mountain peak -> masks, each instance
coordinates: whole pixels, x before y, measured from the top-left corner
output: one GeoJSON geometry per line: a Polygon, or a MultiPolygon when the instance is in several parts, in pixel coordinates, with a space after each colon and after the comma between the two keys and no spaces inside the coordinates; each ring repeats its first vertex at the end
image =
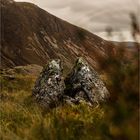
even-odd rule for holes
{"type": "Polygon", "coordinates": [[[90,32],[71,24],[54,16],[33,4],[21,2],[15,2],[12,0],[2,0],[2,3],[16,3],[9,6],[1,6],[2,10],[2,47],[3,47],[1,55],[2,55],[2,62],[1,67],[11,67],[30,64],[36,64],[42,66],[52,59],[61,59],[67,67],[69,69],[73,63],[77,58],[82,56],[86,61],[94,67],[98,69],[100,58],[106,58],[107,54],[112,52],[112,44],[91,33],[90,32]]]}
{"type": "Polygon", "coordinates": [[[10,4],[14,3],[14,0],[1,0],[0,3],[1,4],[3,5],[10,4]]]}

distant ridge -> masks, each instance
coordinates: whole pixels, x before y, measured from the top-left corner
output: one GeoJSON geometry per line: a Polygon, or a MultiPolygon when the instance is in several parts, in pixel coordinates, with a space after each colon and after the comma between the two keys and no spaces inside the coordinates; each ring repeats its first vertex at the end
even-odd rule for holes
{"type": "Polygon", "coordinates": [[[1,10],[2,22],[1,27],[2,31],[1,38],[1,48],[2,46],[1,53],[1,68],[5,68],[18,66],[30,64],[35,64],[43,66],[45,64],[51,59],[58,58],[62,59],[64,63],[67,68],[71,68],[72,63],[76,60],[77,57],[81,56],[85,58],[91,66],[98,69],[100,62],[100,58],[107,58],[108,54],[113,52],[115,46],[112,42],[106,41],[99,37],[83,29],[73,25],[52,15],[33,4],[24,2],[15,2],[12,0],[1,0],[0,4],[1,10]]]}

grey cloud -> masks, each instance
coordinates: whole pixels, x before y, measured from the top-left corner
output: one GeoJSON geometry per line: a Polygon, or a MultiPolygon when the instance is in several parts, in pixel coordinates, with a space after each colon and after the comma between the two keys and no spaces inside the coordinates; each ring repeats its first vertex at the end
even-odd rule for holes
{"type": "MultiPolygon", "coordinates": [[[[92,0],[26,0],[34,3],[38,5],[44,9],[57,16],[72,23],[87,29],[91,31],[104,30],[106,26],[111,26],[114,28],[119,28],[128,29],[129,27],[130,20],[129,17],[129,12],[133,11],[138,13],[138,11],[137,10],[140,5],[140,2],[138,2],[139,0],[92,0]]],[[[19,0],[17,1],[21,1],[23,0],[19,0]]]]}

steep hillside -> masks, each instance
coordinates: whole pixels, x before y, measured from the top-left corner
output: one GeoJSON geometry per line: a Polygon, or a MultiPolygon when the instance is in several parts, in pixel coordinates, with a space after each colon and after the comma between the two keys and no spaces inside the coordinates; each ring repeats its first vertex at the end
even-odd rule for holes
{"type": "Polygon", "coordinates": [[[0,7],[1,5],[2,17],[2,32],[1,45],[2,43],[1,56],[2,60],[1,67],[3,68],[29,64],[34,64],[43,65],[47,63],[51,59],[57,58],[61,58],[64,62],[68,69],[70,68],[72,63],[77,57],[82,56],[90,63],[93,67],[98,68],[99,64],[99,58],[107,57],[108,53],[112,53],[112,43],[104,40],[97,36],[83,29],[68,23],[56,17],[41,9],[35,5],[30,3],[20,2],[15,2],[12,0],[1,0],[0,7]]]}

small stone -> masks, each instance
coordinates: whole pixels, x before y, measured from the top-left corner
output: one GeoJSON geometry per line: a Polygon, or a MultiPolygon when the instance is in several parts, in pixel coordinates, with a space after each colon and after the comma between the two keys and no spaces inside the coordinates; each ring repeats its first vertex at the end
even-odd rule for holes
{"type": "Polygon", "coordinates": [[[33,90],[33,94],[38,102],[44,107],[47,108],[51,108],[56,107],[60,104],[60,100],[64,92],[65,85],[64,84],[62,76],[62,69],[61,62],[58,58],[58,60],[53,60],[47,65],[44,68],[40,75],[35,84],[35,86],[33,90]]]}

